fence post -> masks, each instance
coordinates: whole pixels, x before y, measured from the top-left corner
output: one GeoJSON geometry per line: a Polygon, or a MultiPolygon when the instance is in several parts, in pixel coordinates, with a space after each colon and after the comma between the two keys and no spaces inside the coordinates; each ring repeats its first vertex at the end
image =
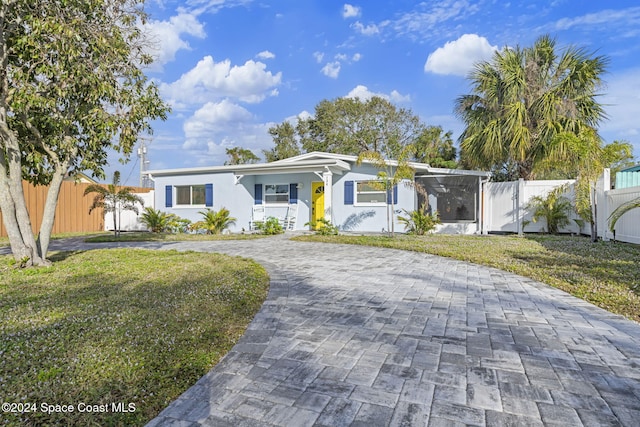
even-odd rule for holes
{"type": "Polygon", "coordinates": [[[517,187],[516,188],[516,208],[517,234],[522,237],[523,233],[523,225],[522,221],[524,216],[523,211],[524,206],[523,205],[524,199],[523,201],[524,195],[524,178],[519,178],[517,187]]]}
{"type": "Polygon", "coordinates": [[[608,193],[611,189],[610,170],[609,168],[604,168],[602,178],[603,181],[602,196],[597,202],[596,209],[601,209],[602,211],[597,213],[597,217],[602,219],[602,235],[603,241],[610,241],[610,232],[608,226],[608,220],[610,213],[610,201],[608,197],[608,193]]]}

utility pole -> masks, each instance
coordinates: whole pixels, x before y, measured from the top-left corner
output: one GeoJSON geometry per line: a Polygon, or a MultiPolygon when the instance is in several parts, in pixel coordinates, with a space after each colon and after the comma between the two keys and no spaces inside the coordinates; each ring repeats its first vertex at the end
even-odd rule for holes
{"type": "Polygon", "coordinates": [[[147,144],[151,143],[151,139],[146,137],[140,137],[140,146],[137,151],[138,156],[140,159],[140,187],[146,188],[151,187],[151,183],[148,176],[145,172],[148,170],[149,160],[147,160],[147,144]]]}

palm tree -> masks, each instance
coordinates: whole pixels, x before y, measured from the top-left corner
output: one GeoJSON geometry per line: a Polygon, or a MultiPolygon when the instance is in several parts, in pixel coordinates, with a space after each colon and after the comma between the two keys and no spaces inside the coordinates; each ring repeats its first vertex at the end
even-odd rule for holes
{"type": "Polygon", "coordinates": [[[564,173],[568,176],[576,176],[576,182],[574,190],[575,196],[575,209],[581,219],[590,225],[591,231],[591,241],[596,242],[598,233],[597,226],[598,221],[597,216],[598,211],[595,205],[595,193],[596,183],[604,168],[617,166],[632,158],[632,147],[628,142],[618,141],[605,145],[595,130],[585,126],[578,133],[566,132],[559,132],[554,139],[553,143],[556,148],[546,159],[542,160],[536,168],[542,172],[554,171],[564,173]]]}
{"type": "Polygon", "coordinates": [[[370,185],[377,189],[386,191],[386,212],[388,236],[395,237],[394,223],[395,203],[393,195],[393,188],[403,181],[408,185],[413,185],[415,170],[409,163],[410,154],[415,151],[415,147],[411,144],[407,144],[396,152],[397,156],[392,156],[392,147],[388,143],[382,148],[385,152],[386,156],[379,151],[366,151],[361,153],[358,157],[357,164],[360,165],[364,162],[369,162],[379,170],[377,176],[378,180],[370,182],[370,185]],[[395,166],[389,159],[395,157],[395,166]]]}
{"type": "Polygon", "coordinates": [[[467,125],[460,138],[462,160],[471,167],[487,168],[505,172],[507,180],[519,178],[532,179],[535,175],[535,166],[549,155],[562,150],[561,146],[552,143],[559,132],[569,132],[577,134],[585,127],[595,128],[606,117],[603,108],[596,100],[608,59],[602,56],[591,57],[583,48],[568,47],[561,53],[556,52],[556,40],[546,35],[539,38],[531,48],[506,48],[495,53],[491,61],[478,63],[469,77],[473,85],[472,94],[461,96],[456,101],[455,112],[467,125]]]}
{"type": "Polygon", "coordinates": [[[553,234],[557,234],[561,228],[569,224],[569,215],[572,210],[572,204],[564,195],[568,188],[566,184],[555,188],[549,192],[546,196],[538,196],[532,197],[529,203],[529,207],[533,210],[533,222],[537,222],[541,218],[545,218],[547,225],[547,232],[553,234]]]}
{"type": "Polygon", "coordinates": [[[120,186],[120,172],[115,170],[112,183],[105,186],[98,184],[92,184],[87,187],[84,192],[85,196],[91,193],[96,193],[92,204],[89,210],[90,214],[95,208],[104,208],[104,213],[113,212],[114,234],[117,238],[119,234],[118,225],[120,214],[122,210],[129,210],[138,213],[138,204],[143,205],[144,201],[141,197],[133,193],[134,189],[130,187],[124,187],[120,186]]]}
{"type": "Polygon", "coordinates": [[[235,223],[236,218],[230,216],[230,211],[223,207],[218,211],[207,208],[208,209],[198,212],[203,216],[203,220],[196,223],[194,227],[199,229],[203,229],[209,234],[219,234],[231,225],[235,223]]]}
{"type": "Polygon", "coordinates": [[[150,231],[155,233],[158,232],[164,232],[169,228],[169,224],[172,219],[173,214],[169,214],[155,209],[151,207],[146,207],[144,211],[141,216],[140,221],[149,228],[150,231]]]}

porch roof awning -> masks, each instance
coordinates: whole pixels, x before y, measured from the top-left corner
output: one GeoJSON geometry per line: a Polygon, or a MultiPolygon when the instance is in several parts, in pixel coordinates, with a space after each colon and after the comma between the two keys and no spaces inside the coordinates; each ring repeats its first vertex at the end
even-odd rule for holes
{"type": "Polygon", "coordinates": [[[230,165],[206,167],[174,169],[148,171],[149,175],[156,176],[191,175],[217,173],[232,173],[237,177],[252,175],[275,174],[298,173],[320,173],[328,170],[334,173],[340,174],[351,169],[350,163],[340,159],[310,159],[287,163],[276,162],[255,164],[230,165]]]}
{"type": "Polygon", "coordinates": [[[238,165],[233,170],[234,175],[239,176],[255,175],[274,174],[299,173],[319,173],[328,170],[334,173],[340,174],[351,169],[351,165],[347,162],[337,159],[315,159],[311,160],[304,160],[288,163],[271,163],[248,165],[238,165]]]}
{"type": "Polygon", "coordinates": [[[447,176],[469,176],[486,177],[488,178],[492,172],[459,169],[437,168],[421,165],[417,167],[414,163],[412,166],[414,166],[416,171],[416,178],[425,176],[432,176],[436,175],[447,176]]]}

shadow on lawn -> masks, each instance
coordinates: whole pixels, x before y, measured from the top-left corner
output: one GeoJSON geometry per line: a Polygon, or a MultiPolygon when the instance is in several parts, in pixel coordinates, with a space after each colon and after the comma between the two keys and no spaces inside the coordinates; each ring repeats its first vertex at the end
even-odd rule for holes
{"type": "MultiPolygon", "coordinates": [[[[12,373],[3,384],[5,397],[18,401],[22,395],[34,401],[63,405],[83,403],[94,405],[107,405],[108,411],[88,413],[54,413],[6,414],[5,422],[20,424],[109,425],[143,425],[156,415],[171,401],[208,371],[232,346],[263,302],[255,296],[266,291],[258,280],[233,280],[243,269],[254,268],[252,264],[226,275],[214,276],[197,264],[174,278],[157,277],[142,271],[118,273],[118,252],[106,260],[83,251],[55,252],[50,258],[58,264],[78,256],[77,264],[67,271],[33,270],[38,280],[18,284],[4,293],[5,307],[0,309],[7,321],[0,330],[0,350],[3,354],[2,369],[12,373]],[[111,403],[135,404],[135,411],[118,413],[113,410],[111,403]],[[57,280],[50,274],[59,274],[57,280]]],[[[178,267],[173,261],[181,255],[172,252],[164,254],[164,265],[178,267]]],[[[221,262],[223,255],[207,255],[213,264],[221,262]]],[[[145,256],[127,252],[119,256],[145,256]]]]}

